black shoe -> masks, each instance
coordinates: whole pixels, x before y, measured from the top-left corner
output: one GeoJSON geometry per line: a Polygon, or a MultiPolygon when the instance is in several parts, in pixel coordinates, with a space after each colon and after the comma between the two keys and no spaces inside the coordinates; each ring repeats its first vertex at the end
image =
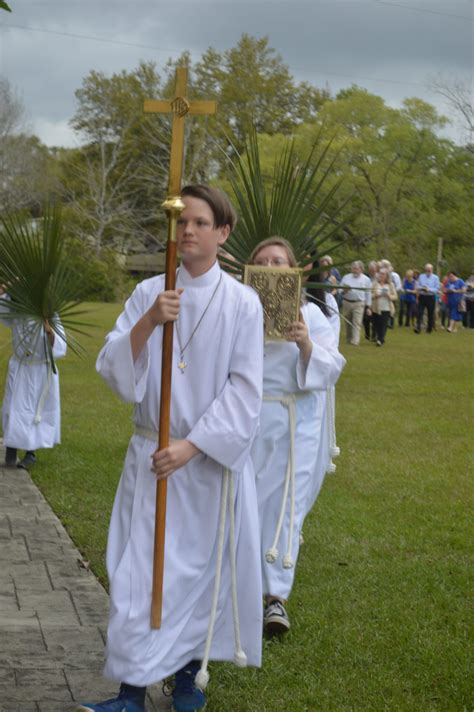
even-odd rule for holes
{"type": "Polygon", "coordinates": [[[20,461],[17,466],[19,468],[28,470],[30,468],[36,463],[36,457],[34,451],[27,451],[24,456],[20,461]]]}
{"type": "Polygon", "coordinates": [[[265,632],[271,635],[276,634],[282,634],[287,632],[290,628],[290,622],[285,608],[282,602],[277,600],[274,600],[264,608],[264,628],[265,632]]]}
{"type": "Polygon", "coordinates": [[[414,329],[414,333],[419,334],[420,332],[420,330],[416,328],[414,329]]]}
{"type": "Polygon", "coordinates": [[[17,463],[17,450],[16,448],[6,447],[5,456],[5,463],[6,467],[16,467],[17,463]]]}

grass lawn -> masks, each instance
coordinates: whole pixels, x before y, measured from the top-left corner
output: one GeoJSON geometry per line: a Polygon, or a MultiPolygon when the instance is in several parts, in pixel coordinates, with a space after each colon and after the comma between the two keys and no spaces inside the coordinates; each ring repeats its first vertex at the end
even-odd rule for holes
{"type": "MultiPolygon", "coordinates": [[[[423,711],[473,710],[472,626],[469,632],[469,593],[472,582],[472,367],[474,351],[474,333],[414,335],[411,329],[388,331],[387,343],[381,350],[365,341],[359,348],[343,347],[348,363],[338,387],[337,438],[342,451],[335,475],[328,476],[316,506],[305,523],[305,540],[298,565],[295,587],[288,606],[293,628],[284,641],[265,641],[263,669],[239,671],[229,665],[213,665],[208,712],[297,712],[409,710],[423,711]]],[[[90,305],[97,330],[85,343],[89,354],[82,360],[71,354],[60,364],[62,403],[62,446],[41,452],[33,476],[99,578],[105,583],[104,551],[109,517],[131,427],[131,407],[120,403],[95,373],[94,362],[104,336],[121,308],[117,305],[90,305]]],[[[9,349],[9,331],[0,329],[0,376],[5,373],[9,349]]]]}

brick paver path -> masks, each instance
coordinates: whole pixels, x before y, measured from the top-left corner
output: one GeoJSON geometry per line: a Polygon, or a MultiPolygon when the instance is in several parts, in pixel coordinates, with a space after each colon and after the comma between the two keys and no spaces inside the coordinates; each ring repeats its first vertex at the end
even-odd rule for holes
{"type": "MultiPolygon", "coordinates": [[[[0,712],[73,712],[79,700],[99,701],[116,695],[117,686],[101,677],[108,604],[108,595],[93,574],[81,566],[81,556],[62,525],[25,470],[0,467],[0,712]]],[[[169,701],[163,698],[159,686],[151,689],[147,702],[149,712],[169,710],[169,701]]],[[[0,462],[4,462],[3,447],[0,451],[0,462]]]]}

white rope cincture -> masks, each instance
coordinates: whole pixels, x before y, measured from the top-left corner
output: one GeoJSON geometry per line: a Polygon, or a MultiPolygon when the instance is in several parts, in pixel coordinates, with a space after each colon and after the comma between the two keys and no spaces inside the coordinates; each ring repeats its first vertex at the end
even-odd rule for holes
{"type": "MultiPolygon", "coordinates": [[[[238,608],[236,563],[234,493],[233,473],[225,467],[223,471],[219,511],[216,571],[210,615],[204,653],[200,668],[195,678],[195,683],[198,688],[203,690],[207,687],[209,680],[208,666],[216,619],[221,582],[225,535],[227,505],[229,509],[229,536],[232,604],[235,643],[234,662],[238,667],[245,667],[247,663],[247,657],[241,646],[240,626],[238,608]]],[[[158,435],[156,431],[135,423],[134,434],[157,442],[158,435]]]]}
{"type": "Polygon", "coordinates": [[[215,582],[210,616],[204,653],[200,669],[195,678],[195,685],[203,691],[207,686],[209,679],[208,665],[217,612],[219,594],[220,590],[225,533],[227,504],[229,508],[229,535],[232,601],[235,644],[234,663],[240,667],[245,667],[247,663],[247,657],[241,646],[237,596],[236,566],[235,553],[235,521],[233,476],[231,471],[225,468],[223,474],[223,480],[221,492],[218,537],[218,541],[215,582]]]}
{"type": "Polygon", "coordinates": [[[331,406],[331,455],[334,459],[340,455],[340,449],[336,443],[336,437],[335,414],[335,386],[332,386],[329,390],[329,394],[331,406]]]}
{"type": "Polygon", "coordinates": [[[227,470],[229,481],[229,494],[228,498],[229,508],[229,537],[230,555],[231,577],[231,586],[233,613],[234,633],[235,644],[234,661],[235,665],[239,667],[247,667],[247,657],[241,646],[239,613],[238,609],[237,588],[236,555],[235,534],[234,486],[233,473],[227,470]]]}
{"type": "MultiPolygon", "coordinates": [[[[37,330],[36,326],[26,321],[26,326],[22,327],[24,332],[21,336],[18,344],[13,343],[13,358],[19,363],[20,367],[26,366],[26,367],[42,364],[46,365],[47,371],[47,377],[38,401],[33,419],[33,423],[36,425],[40,423],[42,419],[42,414],[46,400],[50,390],[53,374],[51,361],[48,359],[40,358],[35,355],[38,341],[41,337],[41,332],[37,330]],[[21,345],[23,351],[19,351],[21,345]]],[[[15,379],[15,383],[20,371],[18,368],[15,379]]],[[[46,334],[43,334],[43,338],[46,339],[46,334]]]]}
{"type": "Polygon", "coordinates": [[[287,552],[283,559],[283,568],[288,569],[293,568],[294,564],[292,556],[292,549],[294,525],[296,490],[296,475],[295,468],[294,445],[294,437],[296,425],[296,405],[294,400],[288,405],[290,424],[290,439],[289,462],[291,463],[290,472],[290,519],[287,552]]]}
{"type": "Polygon", "coordinates": [[[42,419],[42,414],[47,397],[49,393],[52,380],[52,367],[50,362],[47,362],[47,378],[39,399],[36,410],[35,415],[33,420],[34,424],[39,424],[42,419]]]}
{"type": "Polygon", "coordinates": [[[275,563],[278,557],[278,543],[280,536],[287,505],[288,495],[290,492],[290,522],[287,547],[287,551],[283,558],[283,567],[287,569],[291,568],[295,565],[292,556],[292,547],[294,523],[296,488],[296,478],[295,467],[294,446],[296,426],[296,393],[283,396],[278,396],[264,395],[263,400],[269,402],[278,402],[288,409],[290,437],[290,446],[281,507],[273,542],[271,546],[266,552],[265,557],[267,563],[275,563]]]}
{"type": "Polygon", "coordinates": [[[326,419],[328,435],[330,460],[326,470],[327,474],[333,474],[336,470],[336,466],[333,462],[332,459],[337,457],[340,453],[340,448],[337,447],[336,442],[335,417],[335,389],[333,385],[326,390],[326,419]]]}

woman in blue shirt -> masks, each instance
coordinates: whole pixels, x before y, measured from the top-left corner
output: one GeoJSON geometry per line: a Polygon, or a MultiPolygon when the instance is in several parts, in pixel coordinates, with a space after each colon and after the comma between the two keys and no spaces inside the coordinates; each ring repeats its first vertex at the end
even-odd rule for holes
{"type": "Polygon", "coordinates": [[[402,284],[402,292],[400,297],[399,326],[402,326],[404,316],[405,314],[405,326],[408,327],[414,323],[416,315],[416,283],[413,270],[407,270],[405,277],[402,284]]]}
{"type": "Polygon", "coordinates": [[[450,271],[448,274],[448,281],[445,287],[445,291],[448,297],[448,304],[450,320],[447,331],[451,333],[455,333],[458,327],[458,323],[462,321],[462,314],[459,308],[466,288],[463,280],[458,277],[454,271],[450,271]]]}

